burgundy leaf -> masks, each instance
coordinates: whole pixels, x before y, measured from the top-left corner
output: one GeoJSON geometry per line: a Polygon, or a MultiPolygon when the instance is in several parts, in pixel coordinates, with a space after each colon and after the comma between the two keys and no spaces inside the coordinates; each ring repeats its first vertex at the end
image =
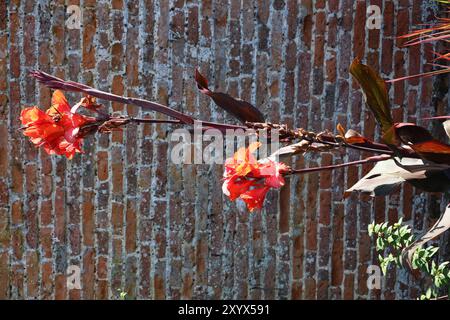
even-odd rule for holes
{"type": "Polygon", "coordinates": [[[434,139],[428,130],[422,127],[415,124],[409,123],[396,123],[394,126],[397,135],[403,143],[408,144],[414,144],[429,141],[434,139]]]}
{"type": "MultiPolygon", "coordinates": [[[[444,143],[438,140],[434,139],[430,132],[426,129],[420,126],[410,123],[396,123],[388,132],[389,135],[393,129],[395,133],[395,140],[398,139],[403,143],[409,146],[424,159],[435,162],[435,163],[450,164],[450,145],[444,143]]],[[[384,137],[386,139],[386,133],[384,137]]]]}
{"type": "Polygon", "coordinates": [[[398,186],[404,182],[408,182],[421,189],[433,189],[434,192],[441,192],[450,189],[450,181],[446,175],[446,171],[450,166],[439,164],[425,164],[423,160],[403,157],[402,159],[396,158],[383,161],[377,163],[370,172],[344,193],[344,197],[348,197],[350,193],[356,191],[365,193],[369,193],[373,196],[384,196],[389,194],[395,190],[398,186]]]}
{"type": "Polygon", "coordinates": [[[362,90],[366,102],[381,127],[383,133],[387,131],[392,126],[393,122],[390,109],[388,94],[385,82],[374,69],[369,66],[362,64],[359,59],[355,59],[351,65],[349,70],[354,79],[358,82],[362,90]]]}
{"type": "Polygon", "coordinates": [[[195,81],[197,82],[197,86],[200,91],[205,94],[209,96],[213,95],[212,94],[208,87],[208,82],[206,78],[200,73],[198,69],[196,69],[195,72],[195,81]]]}
{"type": "Polygon", "coordinates": [[[265,122],[264,116],[256,107],[249,103],[240,99],[236,99],[227,94],[218,92],[214,92],[208,89],[208,82],[206,78],[196,69],[195,75],[195,79],[199,90],[206,95],[212,98],[215,103],[221,108],[230,113],[244,123],[247,122],[265,122]]]}

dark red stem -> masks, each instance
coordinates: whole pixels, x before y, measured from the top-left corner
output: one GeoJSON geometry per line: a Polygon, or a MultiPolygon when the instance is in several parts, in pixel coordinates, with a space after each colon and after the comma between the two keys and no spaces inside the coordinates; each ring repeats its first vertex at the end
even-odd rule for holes
{"type": "Polygon", "coordinates": [[[288,174],[302,174],[315,172],[319,171],[330,170],[347,167],[351,166],[364,164],[377,162],[386,160],[391,158],[391,156],[389,155],[378,155],[380,156],[375,156],[371,157],[361,160],[355,161],[339,164],[319,167],[300,169],[292,169],[290,173],[288,174]]]}

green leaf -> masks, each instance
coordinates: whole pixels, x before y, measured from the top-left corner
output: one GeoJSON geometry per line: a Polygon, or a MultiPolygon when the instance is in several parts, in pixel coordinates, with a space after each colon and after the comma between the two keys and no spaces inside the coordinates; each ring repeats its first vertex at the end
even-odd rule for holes
{"type": "MultiPolygon", "coordinates": [[[[450,228],[450,204],[447,206],[445,211],[438,220],[429,231],[413,243],[407,247],[403,250],[402,255],[403,259],[410,268],[410,264],[415,252],[418,251],[420,247],[430,240],[435,238],[440,235],[448,229],[450,228]]],[[[436,253],[438,249],[435,249],[438,247],[433,247],[431,252],[436,253]]]]}
{"type": "Polygon", "coordinates": [[[428,255],[431,257],[435,255],[439,249],[439,247],[429,247],[432,249],[429,249],[430,254],[428,255]]]}
{"type": "Polygon", "coordinates": [[[433,289],[429,288],[426,293],[426,297],[427,299],[431,299],[432,291],[432,290],[433,289]]]}
{"type": "Polygon", "coordinates": [[[368,232],[369,236],[372,236],[374,232],[374,224],[372,223],[368,225],[368,232]]]}
{"type": "Polygon", "coordinates": [[[441,287],[441,282],[439,278],[440,277],[435,277],[434,280],[434,284],[437,288],[441,287]]]}
{"type": "Polygon", "coordinates": [[[389,235],[387,238],[388,243],[390,244],[394,242],[394,239],[392,235],[389,235]]]}
{"type": "Polygon", "coordinates": [[[437,270],[435,261],[432,261],[431,265],[431,269],[430,274],[432,275],[436,275],[438,272],[438,270],[437,270]]]}
{"type": "Polygon", "coordinates": [[[402,238],[409,233],[408,231],[408,227],[406,226],[404,226],[399,229],[399,234],[402,238]]]}
{"type": "Polygon", "coordinates": [[[374,233],[378,233],[380,231],[381,227],[381,225],[380,224],[376,224],[374,227],[374,233]]]}
{"type": "Polygon", "coordinates": [[[388,262],[387,260],[383,260],[381,264],[380,265],[383,275],[386,275],[387,272],[388,262]]]}
{"type": "Polygon", "coordinates": [[[378,259],[380,263],[384,260],[383,256],[380,254],[378,254],[378,259]]]}
{"type": "Polygon", "coordinates": [[[384,250],[384,242],[382,238],[380,237],[378,237],[376,243],[376,248],[379,252],[380,251],[384,250]]]}
{"type": "Polygon", "coordinates": [[[386,231],[386,233],[390,235],[392,233],[393,227],[391,226],[389,226],[386,231]]]}
{"type": "Polygon", "coordinates": [[[411,264],[413,268],[413,269],[417,269],[418,267],[418,262],[419,258],[418,260],[417,256],[414,256],[411,262],[411,264]]]}

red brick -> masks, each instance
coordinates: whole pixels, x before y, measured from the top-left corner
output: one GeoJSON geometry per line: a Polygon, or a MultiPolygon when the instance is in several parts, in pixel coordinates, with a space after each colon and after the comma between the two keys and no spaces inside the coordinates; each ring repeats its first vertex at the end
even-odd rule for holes
{"type": "Polygon", "coordinates": [[[41,264],[41,279],[40,283],[41,287],[40,290],[40,294],[41,298],[45,300],[49,300],[52,299],[53,293],[53,283],[54,285],[53,276],[53,270],[52,263],[50,262],[46,262],[41,264]]]}
{"type": "Polygon", "coordinates": [[[352,274],[346,274],[344,278],[344,292],[343,299],[348,300],[353,300],[354,298],[354,275],[352,274]]]}
{"type": "Polygon", "coordinates": [[[164,299],[165,299],[165,287],[163,278],[159,275],[157,273],[154,278],[154,285],[155,299],[159,300],[164,299]]]}
{"type": "Polygon", "coordinates": [[[343,264],[342,260],[343,252],[343,241],[341,240],[334,240],[332,247],[331,271],[331,284],[334,286],[338,286],[342,284],[343,274],[343,264]]]}
{"type": "Polygon", "coordinates": [[[286,184],[284,188],[282,188],[280,195],[280,206],[279,227],[279,232],[282,233],[289,232],[290,230],[290,207],[288,204],[290,203],[290,199],[291,195],[289,187],[289,179],[286,179],[286,184]]]}
{"type": "Polygon", "coordinates": [[[328,225],[330,224],[330,217],[332,213],[331,200],[331,193],[332,192],[324,190],[320,192],[320,210],[319,221],[321,224],[328,225]]]}
{"type": "Polygon", "coordinates": [[[95,258],[95,253],[93,249],[88,249],[83,256],[83,263],[82,270],[83,268],[81,283],[82,281],[82,295],[83,299],[93,299],[94,297],[95,273],[94,274],[95,267],[95,263],[94,256],[95,258]]]}
{"type": "Polygon", "coordinates": [[[316,280],[312,278],[306,278],[304,282],[304,299],[308,300],[312,300],[316,299],[316,289],[317,291],[316,284],[316,280]]]}
{"type": "Polygon", "coordinates": [[[83,57],[82,55],[83,68],[90,69],[95,67],[95,47],[93,44],[93,39],[96,32],[96,19],[95,12],[91,10],[83,10],[83,19],[85,23],[84,25],[83,40],[83,57]]]}
{"type": "Polygon", "coordinates": [[[24,292],[24,285],[27,285],[24,281],[24,269],[23,265],[15,265],[11,267],[11,277],[10,281],[11,281],[12,296],[16,298],[17,299],[22,299],[25,297],[24,292]]]}
{"type": "Polygon", "coordinates": [[[136,226],[137,221],[136,210],[136,206],[135,202],[129,201],[127,202],[126,215],[126,224],[125,243],[126,251],[127,253],[131,253],[135,251],[136,249],[136,232],[137,224],[136,226]]]}
{"type": "Polygon", "coordinates": [[[397,24],[396,33],[397,39],[396,43],[397,47],[402,47],[406,41],[406,39],[400,37],[409,33],[410,32],[409,11],[410,8],[402,8],[404,9],[400,9],[396,12],[397,24]]]}
{"type": "Polygon", "coordinates": [[[104,181],[104,180],[108,180],[108,174],[109,170],[108,165],[108,152],[104,151],[99,151],[101,152],[97,152],[97,175],[99,180],[104,181]]]}
{"type": "Polygon", "coordinates": [[[8,157],[9,153],[8,152],[8,133],[7,126],[1,123],[0,124],[0,178],[2,177],[4,178],[8,176],[8,157]]]}
{"type": "Polygon", "coordinates": [[[365,31],[367,30],[366,26],[366,4],[362,1],[358,1],[356,4],[356,8],[354,26],[354,38],[353,43],[354,41],[353,52],[355,57],[363,58],[365,50],[365,31]]]}
{"type": "Polygon", "coordinates": [[[52,240],[53,232],[52,228],[48,227],[41,227],[39,231],[40,231],[40,240],[42,256],[44,258],[52,259],[52,240]]]}
{"type": "Polygon", "coordinates": [[[9,254],[6,252],[2,252],[4,253],[0,253],[0,299],[6,300],[9,296],[10,279],[9,270],[10,265],[9,260],[9,254]]]}
{"type": "Polygon", "coordinates": [[[27,253],[27,258],[26,256],[27,264],[26,272],[27,274],[27,295],[31,298],[37,298],[39,293],[39,274],[40,264],[38,254],[35,250],[27,253]]]}

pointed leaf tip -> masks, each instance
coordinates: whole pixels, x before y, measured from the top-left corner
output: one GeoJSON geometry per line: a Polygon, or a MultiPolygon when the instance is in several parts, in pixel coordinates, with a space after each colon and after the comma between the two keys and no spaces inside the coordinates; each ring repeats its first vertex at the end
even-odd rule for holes
{"type": "Polygon", "coordinates": [[[203,76],[197,68],[195,70],[195,80],[197,84],[198,89],[203,93],[210,96],[211,92],[208,87],[208,83],[207,79],[203,76]]]}
{"type": "Polygon", "coordinates": [[[208,82],[206,78],[196,68],[195,73],[195,80],[197,84],[198,89],[204,94],[212,98],[215,103],[221,108],[230,113],[243,122],[265,122],[265,119],[263,115],[256,107],[249,103],[240,99],[236,99],[225,93],[211,91],[208,87],[208,82]]]}

